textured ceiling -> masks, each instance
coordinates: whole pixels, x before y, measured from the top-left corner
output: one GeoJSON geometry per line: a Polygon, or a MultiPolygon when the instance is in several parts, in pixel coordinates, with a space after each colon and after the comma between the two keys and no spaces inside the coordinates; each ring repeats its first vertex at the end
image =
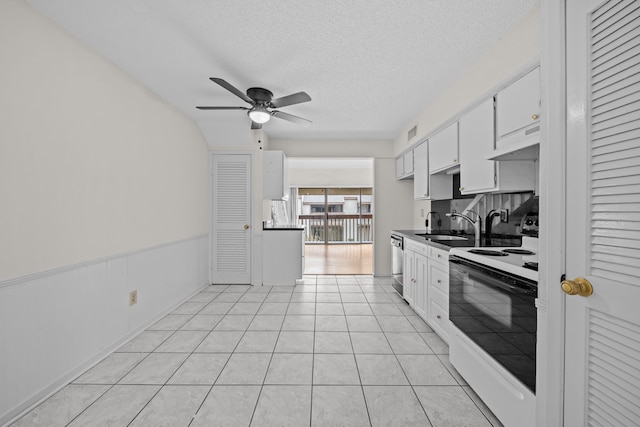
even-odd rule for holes
{"type": "Polygon", "coordinates": [[[248,105],[209,80],[210,76],[223,78],[244,92],[250,86],[270,88],[276,98],[304,90],[311,96],[312,102],[281,108],[286,112],[312,120],[312,125],[302,126],[274,118],[262,128],[272,139],[392,139],[469,66],[496,42],[505,31],[531,9],[537,0],[325,0],[319,1],[287,0],[28,0],[33,6],[198,122],[224,120],[248,129],[249,121],[244,111],[198,111],[195,105],[248,105]]]}

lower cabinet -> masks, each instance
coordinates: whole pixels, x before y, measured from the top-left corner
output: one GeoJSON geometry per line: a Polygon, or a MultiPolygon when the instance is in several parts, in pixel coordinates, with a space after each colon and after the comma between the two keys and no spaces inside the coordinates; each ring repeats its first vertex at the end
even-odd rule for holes
{"type": "Polygon", "coordinates": [[[449,301],[449,283],[448,260],[448,252],[440,250],[436,248],[430,248],[428,271],[429,292],[427,317],[426,320],[428,324],[444,341],[448,343],[449,331],[449,318],[448,313],[449,301]]]}
{"type": "Polygon", "coordinates": [[[444,341],[448,343],[449,328],[448,309],[448,291],[449,285],[448,262],[448,251],[405,239],[404,256],[404,298],[414,310],[444,341]]]}

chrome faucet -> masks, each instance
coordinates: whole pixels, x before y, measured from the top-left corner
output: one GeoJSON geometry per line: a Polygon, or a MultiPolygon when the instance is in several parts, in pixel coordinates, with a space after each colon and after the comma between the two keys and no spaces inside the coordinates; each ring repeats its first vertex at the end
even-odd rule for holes
{"type": "Polygon", "coordinates": [[[474,227],[475,247],[481,247],[481,218],[477,213],[473,211],[468,211],[476,214],[476,221],[473,221],[469,216],[462,214],[452,211],[454,212],[444,214],[448,217],[455,218],[462,218],[468,222],[474,227]]]}

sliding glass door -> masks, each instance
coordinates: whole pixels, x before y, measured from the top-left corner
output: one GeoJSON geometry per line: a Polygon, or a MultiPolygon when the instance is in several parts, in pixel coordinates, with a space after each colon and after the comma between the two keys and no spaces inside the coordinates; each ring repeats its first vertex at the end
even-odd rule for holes
{"type": "Polygon", "coordinates": [[[371,243],[373,234],[372,222],[373,218],[372,210],[373,202],[372,188],[298,188],[297,193],[296,207],[298,223],[305,226],[307,243],[331,244],[350,243],[371,243]]]}

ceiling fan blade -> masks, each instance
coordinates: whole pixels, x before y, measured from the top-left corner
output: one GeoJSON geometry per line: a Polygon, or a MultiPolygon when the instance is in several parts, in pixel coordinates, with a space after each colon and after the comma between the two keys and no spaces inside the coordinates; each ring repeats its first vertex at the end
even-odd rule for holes
{"type": "Polygon", "coordinates": [[[250,108],[243,107],[237,106],[239,107],[231,106],[196,106],[197,109],[204,110],[249,110],[250,108]]]}
{"type": "Polygon", "coordinates": [[[303,124],[308,124],[312,123],[311,121],[303,118],[286,113],[279,111],[274,111],[276,110],[272,111],[271,112],[272,116],[274,116],[294,123],[303,124]]]}
{"type": "Polygon", "coordinates": [[[219,78],[210,77],[210,80],[216,83],[245,101],[253,105],[254,101],[245,94],[223,79],[219,78]]]}
{"type": "Polygon", "coordinates": [[[275,99],[270,102],[273,108],[278,108],[282,107],[311,101],[311,97],[305,92],[299,92],[290,95],[275,99]]]}
{"type": "Polygon", "coordinates": [[[252,121],[251,128],[253,130],[260,129],[262,128],[262,124],[258,123],[252,121]]]}

